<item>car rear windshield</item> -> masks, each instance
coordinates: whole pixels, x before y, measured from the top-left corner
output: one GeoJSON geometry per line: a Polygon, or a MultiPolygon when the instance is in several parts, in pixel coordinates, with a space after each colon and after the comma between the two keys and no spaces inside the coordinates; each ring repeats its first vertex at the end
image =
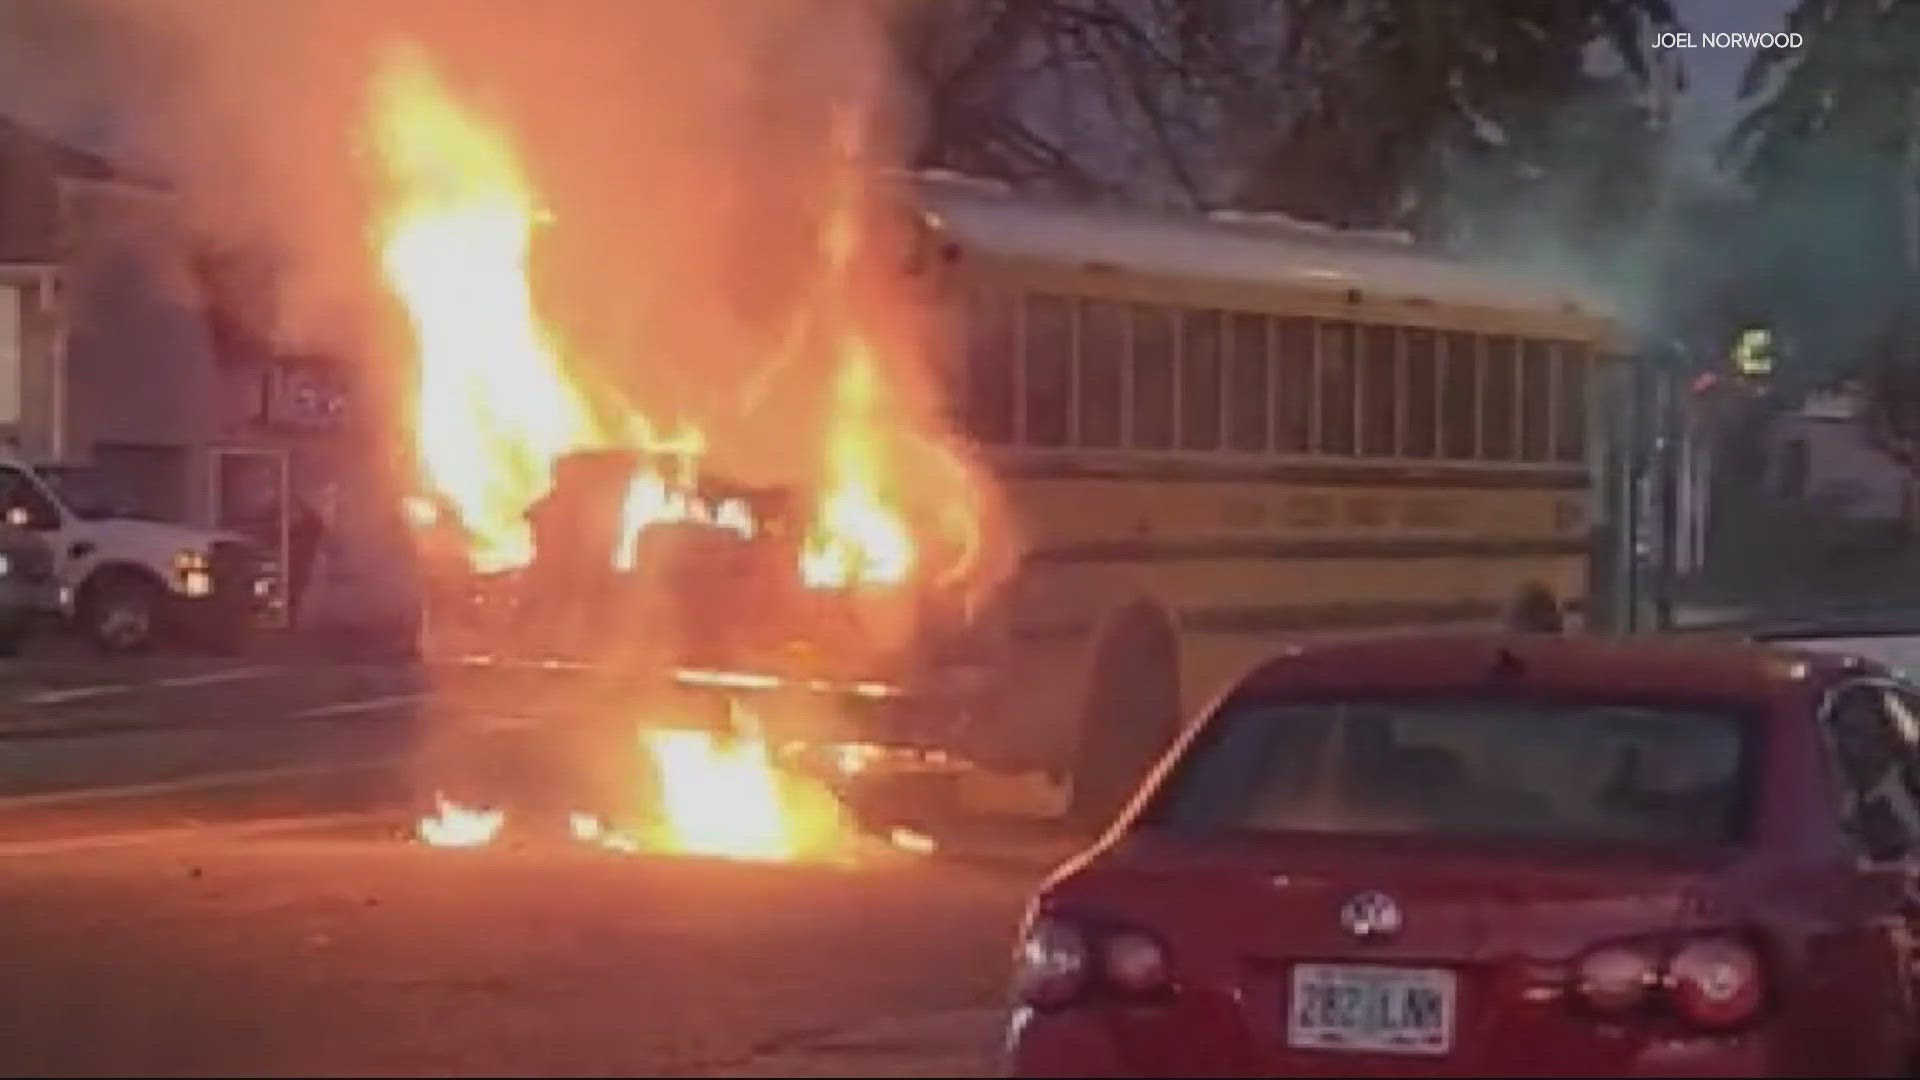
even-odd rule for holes
{"type": "Polygon", "coordinates": [[[1188,832],[1294,832],[1548,838],[1694,846],[1739,840],[1747,725],[1739,717],[1707,711],[1628,705],[1443,702],[1423,701],[1230,705],[1191,746],[1148,812],[1148,826],[1188,832]]]}

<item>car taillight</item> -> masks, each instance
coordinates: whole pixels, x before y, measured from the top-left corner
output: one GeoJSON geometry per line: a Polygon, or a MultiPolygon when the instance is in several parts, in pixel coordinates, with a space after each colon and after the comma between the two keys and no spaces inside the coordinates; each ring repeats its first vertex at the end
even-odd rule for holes
{"type": "Polygon", "coordinates": [[[1732,1028],[1752,1019],[1759,1011],[1764,998],[1760,960],[1749,946],[1733,938],[1699,938],[1685,943],[1673,955],[1667,964],[1667,983],[1675,1006],[1682,1018],[1695,1026],[1710,1029],[1732,1028]]]}
{"type": "Polygon", "coordinates": [[[1167,954],[1158,940],[1145,932],[1104,922],[1078,920],[1055,915],[1035,916],[1022,940],[1016,957],[1015,994],[1022,1003],[1042,1008],[1054,1008],[1087,998],[1114,998],[1137,1001],[1167,990],[1171,984],[1167,954]]]}
{"type": "Polygon", "coordinates": [[[1130,994],[1147,994],[1164,989],[1168,982],[1168,968],[1165,953],[1158,941],[1142,932],[1127,930],[1107,934],[1100,942],[1102,974],[1115,989],[1130,994]]]}
{"type": "Polygon", "coordinates": [[[1753,948],[1734,935],[1691,935],[1677,940],[1647,939],[1598,946],[1581,957],[1574,967],[1571,990],[1574,1000],[1592,1011],[1611,1016],[1669,1014],[1695,1029],[1726,1030],[1753,1020],[1765,1002],[1763,964],[1753,948]]]}
{"type": "Polygon", "coordinates": [[[1058,1007],[1074,1000],[1087,983],[1090,951],[1086,935],[1076,926],[1057,918],[1043,915],[1033,919],[1022,940],[1016,956],[1014,980],[1015,995],[1024,1004],[1042,1008],[1058,1007]]]}
{"type": "Polygon", "coordinates": [[[1577,964],[1574,989],[1580,1001],[1601,1012],[1613,1014],[1628,1013],[1644,1007],[1661,983],[1660,957],[1649,948],[1630,944],[1617,944],[1600,947],[1586,954],[1577,964]]]}

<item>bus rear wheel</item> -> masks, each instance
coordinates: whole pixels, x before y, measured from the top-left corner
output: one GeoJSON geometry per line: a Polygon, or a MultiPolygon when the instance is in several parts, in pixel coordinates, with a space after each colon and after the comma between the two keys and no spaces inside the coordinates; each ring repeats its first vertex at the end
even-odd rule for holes
{"type": "Polygon", "coordinates": [[[1169,618],[1157,606],[1136,602],[1110,624],[1098,645],[1081,720],[1068,810],[1072,825],[1091,832],[1106,828],[1126,806],[1179,729],[1180,696],[1177,634],[1169,618]]]}

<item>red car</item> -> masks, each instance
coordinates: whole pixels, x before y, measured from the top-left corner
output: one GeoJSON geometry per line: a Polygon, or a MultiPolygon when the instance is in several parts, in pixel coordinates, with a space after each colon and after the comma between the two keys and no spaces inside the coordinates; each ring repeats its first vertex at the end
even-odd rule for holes
{"type": "Polygon", "coordinates": [[[1615,1076],[1904,1075],[1914,1060],[1916,935],[1920,906],[1920,694],[1860,659],[1743,645],[1493,635],[1403,638],[1296,649],[1256,669],[1185,733],[1108,836],[1044,885],[1023,927],[1007,1052],[1018,1076],[1615,1076]]]}

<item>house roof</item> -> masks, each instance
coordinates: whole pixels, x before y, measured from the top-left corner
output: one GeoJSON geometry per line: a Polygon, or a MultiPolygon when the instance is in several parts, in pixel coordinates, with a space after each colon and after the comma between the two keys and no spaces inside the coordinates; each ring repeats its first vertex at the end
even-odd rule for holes
{"type": "Polygon", "coordinates": [[[55,173],[64,178],[120,183],[160,190],[168,189],[168,185],[156,178],[128,168],[103,156],[78,148],[4,114],[0,114],[0,143],[24,144],[31,147],[50,163],[55,173]]]}

